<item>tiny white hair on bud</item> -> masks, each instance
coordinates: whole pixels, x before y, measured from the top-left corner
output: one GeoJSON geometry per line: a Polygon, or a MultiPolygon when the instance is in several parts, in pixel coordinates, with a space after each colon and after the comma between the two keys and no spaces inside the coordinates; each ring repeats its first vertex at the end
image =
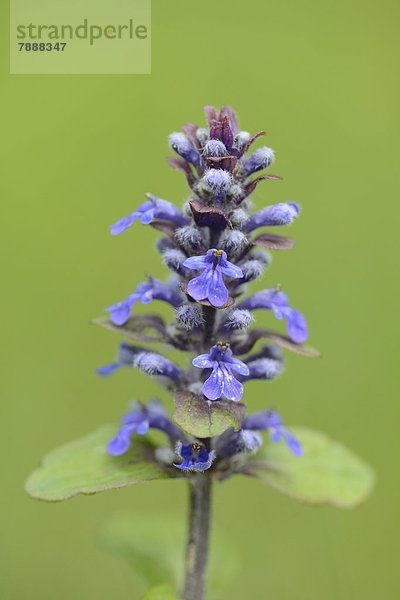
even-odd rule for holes
{"type": "Polygon", "coordinates": [[[244,170],[247,175],[250,175],[268,167],[273,163],[275,158],[274,151],[270,148],[266,147],[262,147],[256,151],[246,158],[242,164],[244,170]]]}
{"type": "Polygon", "coordinates": [[[208,186],[212,190],[221,190],[226,191],[231,184],[232,180],[232,175],[228,171],[221,169],[208,169],[205,173],[203,179],[208,186]]]}
{"type": "Polygon", "coordinates": [[[284,365],[281,361],[270,358],[257,358],[257,359],[250,361],[247,363],[250,370],[250,378],[251,376],[263,379],[273,379],[278,376],[282,373],[284,369],[284,365]]]}
{"type": "Polygon", "coordinates": [[[176,229],[175,234],[175,238],[179,244],[187,251],[191,252],[194,249],[198,249],[202,244],[203,239],[202,234],[197,227],[192,225],[189,225],[176,229]]]}
{"type": "Polygon", "coordinates": [[[251,137],[250,133],[246,131],[241,131],[236,134],[234,141],[234,147],[240,151],[242,150],[244,146],[248,143],[251,137]]]}
{"type": "Polygon", "coordinates": [[[258,432],[250,430],[242,429],[239,434],[241,443],[244,452],[253,453],[257,452],[263,441],[262,436],[258,432]]]}
{"type": "Polygon", "coordinates": [[[261,261],[254,259],[249,259],[240,265],[244,276],[245,281],[252,281],[260,277],[264,271],[265,265],[261,261]]]}
{"type": "Polygon", "coordinates": [[[169,135],[168,139],[169,145],[172,149],[177,149],[178,151],[183,148],[187,148],[186,147],[191,144],[189,140],[185,134],[181,132],[174,132],[169,135]]]}
{"type": "Polygon", "coordinates": [[[157,240],[156,245],[157,250],[162,254],[171,249],[177,248],[173,241],[170,238],[166,237],[162,237],[157,240]]]}
{"type": "Polygon", "coordinates": [[[242,208],[238,208],[233,211],[230,215],[230,221],[233,227],[243,227],[249,218],[247,212],[242,208]]]}
{"type": "Polygon", "coordinates": [[[251,323],[254,319],[253,315],[246,309],[241,309],[237,308],[229,314],[225,324],[225,329],[243,330],[247,329],[251,323]]]}
{"type": "Polygon", "coordinates": [[[274,150],[268,147],[264,146],[257,151],[260,155],[261,158],[262,156],[266,165],[267,166],[271,165],[275,160],[275,154],[274,150]]]}
{"type": "Polygon", "coordinates": [[[181,250],[177,249],[167,249],[163,254],[163,260],[165,265],[169,268],[173,270],[177,271],[181,268],[182,264],[186,258],[185,254],[181,250]]]}
{"type": "Polygon", "coordinates": [[[243,198],[245,192],[243,186],[238,183],[234,183],[230,186],[229,191],[229,195],[232,199],[233,200],[237,202],[243,198]]]}
{"type": "Polygon", "coordinates": [[[247,237],[242,231],[238,230],[229,230],[225,232],[225,233],[221,241],[222,243],[223,249],[230,253],[236,254],[240,252],[248,246],[249,242],[247,237]]]}
{"type": "Polygon", "coordinates": [[[196,131],[196,138],[199,142],[201,146],[204,146],[207,141],[209,138],[209,133],[207,129],[203,128],[198,128],[196,131]]]}
{"type": "Polygon", "coordinates": [[[155,353],[149,352],[140,352],[134,357],[133,361],[133,365],[143,372],[150,375],[162,373],[164,364],[161,356],[155,353]]]}
{"type": "Polygon", "coordinates": [[[189,331],[193,329],[201,326],[204,322],[204,320],[201,309],[198,305],[194,304],[184,304],[179,307],[176,310],[177,319],[184,328],[189,331]]]}
{"type": "Polygon", "coordinates": [[[266,266],[271,264],[273,258],[271,254],[265,251],[256,249],[258,250],[253,250],[251,254],[251,259],[253,259],[257,260],[261,262],[266,266]]]}
{"type": "Polygon", "coordinates": [[[229,155],[226,148],[222,141],[213,139],[206,141],[203,150],[203,156],[208,157],[223,157],[229,155]]]}

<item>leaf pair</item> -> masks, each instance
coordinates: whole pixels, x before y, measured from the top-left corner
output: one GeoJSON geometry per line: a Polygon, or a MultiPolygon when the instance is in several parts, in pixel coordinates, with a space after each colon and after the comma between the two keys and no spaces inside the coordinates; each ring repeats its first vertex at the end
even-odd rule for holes
{"type": "MultiPolygon", "coordinates": [[[[373,470],[346,448],[323,434],[295,426],[292,430],[303,446],[304,454],[299,458],[292,455],[283,443],[274,444],[268,440],[255,455],[247,456],[247,460],[238,467],[238,472],[255,477],[295,500],[311,504],[329,504],[343,508],[353,508],[367,497],[375,483],[373,470]]],[[[115,426],[105,426],[91,434],[50,452],[44,460],[42,465],[27,479],[26,490],[32,497],[47,501],[61,501],[80,494],[92,494],[158,479],[178,478],[180,474],[172,467],[164,467],[156,462],[156,446],[147,439],[136,437],[129,450],[121,457],[112,457],[107,454],[107,443],[115,433],[115,426]]],[[[234,415],[228,413],[224,418],[234,421],[234,415]]]]}

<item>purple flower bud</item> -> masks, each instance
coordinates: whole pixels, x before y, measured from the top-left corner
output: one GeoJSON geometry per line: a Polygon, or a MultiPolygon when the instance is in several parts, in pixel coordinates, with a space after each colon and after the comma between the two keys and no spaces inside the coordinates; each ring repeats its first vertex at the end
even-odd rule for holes
{"type": "Polygon", "coordinates": [[[176,455],[183,461],[178,464],[173,463],[175,467],[183,471],[203,471],[208,470],[211,466],[215,457],[215,451],[208,451],[204,445],[196,441],[196,442],[186,445],[178,442],[176,446],[176,455]]]}
{"type": "Polygon", "coordinates": [[[281,203],[269,206],[255,213],[249,218],[244,227],[245,231],[250,232],[259,227],[270,226],[282,226],[291,224],[297,217],[300,211],[300,208],[298,204],[294,202],[288,203],[281,203]]]}
{"type": "MultiPolygon", "coordinates": [[[[240,183],[233,183],[229,188],[229,198],[232,202],[236,204],[240,204],[243,199],[245,195],[245,190],[242,184],[240,183]]],[[[248,218],[246,214],[246,219],[248,218]]]]}
{"type": "Polygon", "coordinates": [[[277,348],[266,345],[262,347],[261,351],[256,354],[251,355],[246,358],[246,362],[249,370],[249,375],[241,380],[246,381],[253,379],[260,380],[270,380],[275,378],[282,373],[284,367],[282,355],[277,348]]]}
{"type": "Polygon", "coordinates": [[[230,313],[226,321],[224,326],[226,329],[239,330],[244,330],[248,328],[251,323],[254,319],[250,312],[248,310],[242,309],[237,308],[230,313]]]}
{"type": "Polygon", "coordinates": [[[148,197],[149,199],[142,204],[138,209],[126,217],[119,220],[110,227],[110,231],[112,235],[118,235],[133,225],[136,220],[140,220],[142,224],[149,224],[155,219],[157,219],[169,221],[178,226],[181,226],[188,223],[188,218],[184,216],[180,210],[171,203],[165,200],[161,199],[149,194],[148,197]]]}
{"type": "Polygon", "coordinates": [[[212,369],[211,373],[204,383],[202,389],[204,395],[210,400],[217,400],[223,396],[232,401],[240,401],[243,394],[243,387],[233,374],[233,371],[243,376],[249,375],[249,370],[245,363],[239,360],[234,358],[228,344],[223,342],[219,342],[211,348],[208,354],[202,354],[193,359],[192,364],[196,367],[203,369],[212,369]]]}
{"type": "Polygon", "coordinates": [[[207,186],[211,191],[213,195],[214,200],[218,202],[222,200],[227,193],[229,189],[232,182],[232,177],[230,173],[222,169],[208,169],[205,173],[203,179],[207,186]]]}
{"type": "Polygon", "coordinates": [[[273,359],[267,358],[259,358],[247,362],[249,370],[249,375],[245,380],[256,379],[260,379],[271,380],[275,378],[280,375],[283,369],[283,365],[282,362],[273,359]]]}
{"type": "Polygon", "coordinates": [[[257,260],[261,262],[266,266],[270,264],[272,259],[271,255],[267,252],[260,250],[253,250],[250,255],[251,259],[257,260]]]}
{"type": "Polygon", "coordinates": [[[308,336],[308,330],[305,318],[302,314],[289,306],[289,299],[283,292],[274,288],[258,292],[241,302],[239,307],[247,310],[268,309],[273,311],[274,315],[278,320],[285,319],[287,326],[287,330],[290,337],[294,342],[299,344],[305,342],[308,336]]]}
{"type": "Polygon", "coordinates": [[[249,218],[247,212],[247,211],[242,208],[239,208],[235,210],[230,214],[230,220],[233,227],[246,228],[244,227],[249,218]]]}
{"type": "Polygon", "coordinates": [[[224,276],[234,279],[242,277],[243,273],[241,269],[227,260],[227,255],[223,250],[210,249],[206,255],[189,257],[182,265],[188,269],[203,271],[201,275],[189,281],[187,288],[188,294],[197,301],[201,301],[207,299],[213,306],[218,307],[225,305],[228,299],[228,291],[223,279],[224,276]]]}
{"type": "Polygon", "coordinates": [[[222,244],[225,251],[233,254],[237,254],[243,251],[249,244],[247,236],[242,232],[238,230],[228,230],[224,235],[222,240],[222,244]]]}
{"type": "Polygon", "coordinates": [[[216,454],[220,457],[229,458],[238,454],[245,453],[255,453],[262,444],[262,436],[256,432],[249,429],[241,429],[236,432],[232,429],[229,429],[220,436],[217,441],[216,454]]]}
{"type": "Polygon", "coordinates": [[[209,132],[207,129],[203,128],[198,128],[196,131],[196,138],[202,147],[204,146],[209,138],[209,132]]]}
{"type": "Polygon", "coordinates": [[[169,360],[160,354],[148,351],[146,348],[136,347],[124,342],[119,345],[117,361],[111,364],[97,370],[97,373],[102,376],[107,376],[111,374],[120,367],[124,366],[137,368],[143,372],[149,375],[161,376],[169,378],[173,381],[178,381],[182,374],[181,369],[169,360]]]}
{"type": "Polygon", "coordinates": [[[201,249],[203,244],[203,239],[202,234],[197,227],[192,225],[188,225],[175,230],[175,238],[180,246],[184,248],[188,253],[192,253],[197,251],[201,249]]]}
{"type": "Polygon", "coordinates": [[[256,172],[266,168],[270,166],[275,159],[274,152],[271,148],[266,147],[262,147],[249,156],[243,163],[243,167],[247,175],[250,175],[256,172]]]}
{"type": "Polygon", "coordinates": [[[303,454],[303,450],[301,444],[293,434],[287,428],[282,425],[282,421],[280,416],[277,412],[270,410],[267,410],[251,415],[245,418],[242,425],[242,427],[251,430],[264,430],[269,432],[272,442],[278,442],[283,439],[286,443],[291,452],[297,456],[301,456],[303,454]]]}
{"type": "Polygon", "coordinates": [[[245,262],[241,264],[241,268],[243,273],[243,278],[236,283],[240,284],[252,281],[259,278],[263,273],[265,268],[265,264],[259,260],[255,259],[250,259],[245,261],[245,262]]]}
{"type": "Polygon", "coordinates": [[[201,308],[198,304],[192,303],[185,303],[176,310],[177,318],[179,322],[185,329],[189,331],[199,327],[203,325],[204,319],[202,313],[201,308]]]}
{"type": "Polygon", "coordinates": [[[164,409],[159,401],[152,401],[146,405],[135,403],[132,407],[131,411],[123,417],[120,429],[115,437],[108,443],[108,453],[112,456],[118,456],[124,454],[129,448],[131,441],[131,436],[135,433],[142,435],[147,434],[149,428],[157,429],[166,433],[173,443],[179,437],[180,433],[179,429],[170,421],[164,409]]]}
{"type": "Polygon", "coordinates": [[[181,376],[181,370],[168,359],[161,355],[154,352],[143,351],[134,355],[133,360],[133,366],[137,368],[146,374],[167,377],[176,382],[181,376]]]}
{"type": "Polygon", "coordinates": [[[185,276],[187,272],[183,264],[186,258],[186,256],[181,250],[177,249],[168,249],[163,255],[164,264],[170,269],[180,275],[185,276]]]}
{"type": "Polygon", "coordinates": [[[156,247],[160,254],[163,254],[168,250],[176,248],[176,245],[173,240],[172,240],[168,237],[160,237],[156,242],[156,247]]]}
{"type": "Polygon", "coordinates": [[[251,137],[250,133],[246,131],[241,131],[236,134],[236,135],[234,139],[234,148],[235,148],[241,153],[244,148],[248,143],[250,141],[251,137]]]}
{"type": "Polygon", "coordinates": [[[254,453],[257,451],[262,444],[262,439],[260,435],[256,432],[246,429],[242,429],[241,434],[244,451],[254,453]]]}
{"type": "Polygon", "coordinates": [[[169,137],[169,143],[171,148],[187,161],[197,167],[201,164],[201,158],[197,150],[189,139],[185,134],[178,132],[173,132],[169,137]]]}
{"type": "Polygon", "coordinates": [[[203,149],[203,157],[223,157],[228,155],[227,149],[223,143],[219,140],[212,139],[206,142],[203,149]]]}

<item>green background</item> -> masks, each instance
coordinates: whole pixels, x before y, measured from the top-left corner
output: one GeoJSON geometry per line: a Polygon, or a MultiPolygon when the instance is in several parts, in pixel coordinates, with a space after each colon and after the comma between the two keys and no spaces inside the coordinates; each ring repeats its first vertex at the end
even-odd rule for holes
{"type": "MultiPolygon", "coordinates": [[[[153,1],[153,68],[150,76],[8,76],[8,8],[3,4],[1,19],[1,177],[2,249],[1,436],[1,599],[139,599],[144,587],[124,563],[110,556],[95,543],[98,530],[108,516],[125,509],[139,514],[144,510],[185,518],[186,490],[181,482],[159,482],[56,505],[41,504],[24,496],[23,482],[45,452],[106,422],[117,422],[130,398],[147,399],[158,387],[138,373],[125,371],[106,381],[95,378],[94,368],[111,360],[119,338],[88,325],[90,318],[101,313],[104,306],[124,297],[148,270],[160,277],[164,272],[152,247],[156,232],[139,225],[118,239],[108,235],[108,225],[137,206],[147,190],[180,204],[188,194],[182,177],[165,164],[167,134],[189,120],[201,123],[204,103],[235,105],[245,130],[265,129],[278,158],[273,171],[285,177],[283,182],[266,182],[254,195],[257,208],[276,201],[296,200],[304,207],[301,218],[290,231],[299,241],[294,251],[277,255],[261,286],[281,282],[294,304],[308,315],[312,343],[324,352],[322,361],[289,356],[286,375],[272,384],[249,384],[246,399],[251,410],[276,405],[286,420],[324,430],[349,445],[376,468],[379,483],[372,497],[359,509],[348,512],[299,506],[253,480],[238,479],[222,484],[215,493],[215,522],[240,549],[242,561],[230,598],[316,600],[398,598],[398,434],[397,363],[398,278],[392,258],[397,248],[399,133],[398,32],[399,4],[393,0],[335,0],[282,0],[278,2],[153,1]]],[[[257,321],[270,322],[267,314],[257,321]]]]}

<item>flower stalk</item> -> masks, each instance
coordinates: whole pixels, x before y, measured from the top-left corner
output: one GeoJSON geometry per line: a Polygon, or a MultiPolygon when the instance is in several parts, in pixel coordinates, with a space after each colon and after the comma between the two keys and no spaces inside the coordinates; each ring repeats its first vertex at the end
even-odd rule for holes
{"type": "Polygon", "coordinates": [[[197,474],[189,480],[189,511],[188,532],[186,552],[185,571],[185,578],[183,592],[183,600],[203,600],[206,586],[206,576],[208,556],[209,538],[211,515],[211,502],[212,480],[208,473],[203,474],[197,474]]]}

